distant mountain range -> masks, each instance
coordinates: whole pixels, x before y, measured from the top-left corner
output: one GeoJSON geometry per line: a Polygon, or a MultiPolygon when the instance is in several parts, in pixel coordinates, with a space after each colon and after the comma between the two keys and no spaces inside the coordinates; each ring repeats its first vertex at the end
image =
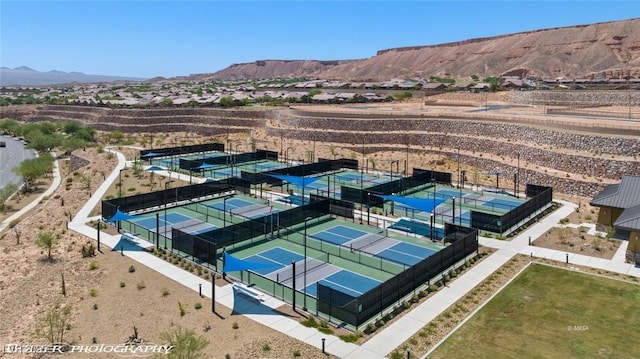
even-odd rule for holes
{"type": "MultiPolygon", "coordinates": [[[[364,82],[371,81],[384,81],[396,78],[404,79],[437,77],[469,78],[475,75],[481,78],[489,76],[529,76],[553,78],[561,77],[568,78],[620,78],[629,77],[640,78],[640,19],[625,20],[531,31],[441,44],[396,48],[381,50],[374,56],[366,59],[325,61],[307,60],[262,60],[249,63],[235,64],[214,73],[190,75],[186,79],[195,80],[224,80],[301,77],[364,82]]],[[[490,22],[479,22],[478,26],[491,27],[490,22]]],[[[518,21],[512,18],[507,21],[518,21]]],[[[456,26],[454,21],[450,26],[456,26]]]]}
{"type": "Polygon", "coordinates": [[[114,76],[94,75],[75,72],[50,71],[46,72],[37,71],[26,66],[23,66],[12,69],[5,67],[0,67],[0,86],[31,86],[76,83],[92,83],[122,81],[144,81],[145,79],[141,78],[114,76]]]}

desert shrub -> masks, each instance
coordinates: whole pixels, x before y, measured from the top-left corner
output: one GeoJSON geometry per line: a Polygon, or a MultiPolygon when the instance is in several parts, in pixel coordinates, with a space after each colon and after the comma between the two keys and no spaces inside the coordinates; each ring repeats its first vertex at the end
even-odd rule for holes
{"type": "Polygon", "coordinates": [[[344,335],[340,335],[339,338],[345,342],[350,343],[354,343],[358,341],[358,339],[362,337],[363,333],[360,331],[356,331],[356,332],[349,334],[344,335]]]}
{"type": "Polygon", "coordinates": [[[98,289],[96,288],[91,288],[89,291],[89,295],[92,297],[96,297],[98,293],[98,289]]]}
{"type": "Polygon", "coordinates": [[[304,326],[314,328],[318,327],[318,324],[313,316],[309,316],[308,318],[303,321],[301,321],[301,324],[304,326]]]}
{"type": "Polygon", "coordinates": [[[138,282],[137,286],[136,286],[138,290],[142,290],[142,289],[146,288],[146,286],[144,282],[145,281],[141,281],[139,282],[138,282]]]}
{"type": "Polygon", "coordinates": [[[123,281],[120,282],[120,287],[123,288],[126,286],[125,282],[123,281]]]}
{"type": "Polygon", "coordinates": [[[202,308],[202,304],[199,302],[198,302],[194,304],[194,309],[198,310],[202,308]]]}
{"type": "Polygon", "coordinates": [[[89,269],[91,271],[95,270],[99,268],[99,262],[95,260],[90,262],[88,270],[89,269]]]}
{"type": "Polygon", "coordinates": [[[128,273],[132,273],[135,272],[135,268],[132,264],[132,266],[130,266],[128,270],[130,272],[128,273]]]}
{"type": "MultiPolygon", "coordinates": [[[[83,258],[96,256],[95,255],[96,247],[92,244],[94,243],[86,243],[88,244],[82,246],[81,251],[82,256],[83,258]]],[[[91,268],[90,266],[90,270],[92,270],[91,268]]],[[[97,266],[96,268],[93,269],[97,269],[97,266]]]]}

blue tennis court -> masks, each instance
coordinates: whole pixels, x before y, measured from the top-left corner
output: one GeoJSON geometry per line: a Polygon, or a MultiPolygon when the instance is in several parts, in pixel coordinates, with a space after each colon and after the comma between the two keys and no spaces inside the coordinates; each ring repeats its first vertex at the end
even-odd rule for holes
{"type": "Polygon", "coordinates": [[[286,165],[278,163],[273,163],[267,162],[265,163],[260,163],[256,164],[256,168],[264,171],[265,170],[270,170],[275,169],[282,168],[286,165]]]}
{"type": "MultiPolygon", "coordinates": [[[[358,297],[381,284],[381,282],[371,278],[343,269],[317,282],[354,297],[358,297]]],[[[317,283],[312,284],[307,286],[306,289],[307,294],[317,297],[317,283]]]]}
{"type": "Polygon", "coordinates": [[[462,211],[459,215],[454,217],[453,221],[457,224],[461,224],[461,225],[469,227],[471,224],[471,212],[469,211],[462,211]]]}
{"type": "Polygon", "coordinates": [[[361,176],[360,174],[350,173],[340,173],[342,174],[337,174],[336,177],[341,180],[348,181],[350,181],[359,180],[361,176]]]}
{"type": "Polygon", "coordinates": [[[280,198],[276,201],[278,201],[294,205],[302,205],[308,203],[309,203],[309,199],[305,198],[303,199],[301,195],[290,195],[284,198],[280,198]]]}
{"type": "Polygon", "coordinates": [[[231,199],[226,201],[226,204],[224,201],[211,204],[206,204],[205,206],[216,209],[222,211],[227,210],[225,211],[230,211],[234,209],[249,206],[255,203],[235,198],[231,199]]]}
{"type": "Polygon", "coordinates": [[[272,264],[275,266],[257,269],[252,269],[252,271],[262,275],[266,275],[274,271],[284,268],[294,262],[302,261],[304,257],[296,253],[279,247],[275,247],[270,249],[248,257],[243,259],[252,262],[264,264],[272,264]]]}
{"type": "Polygon", "coordinates": [[[516,207],[520,206],[522,203],[518,201],[501,198],[494,198],[490,200],[483,204],[483,206],[488,207],[494,210],[500,210],[509,211],[516,207]]]}
{"type": "MultiPolygon", "coordinates": [[[[172,212],[165,215],[161,214],[159,217],[159,224],[162,228],[162,226],[171,226],[178,223],[190,220],[193,218],[178,213],[172,212]]],[[[134,220],[133,223],[147,229],[156,229],[156,217],[148,217],[137,220],[134,220]]]]}
{"type": "Polygon", "coordinates": [[[316,238],[329,243],[336,245],[342,245],[352,240],[367,234],[366,232],[365,232],[339,225],[321,231],[311,235],[312,238],[316,238]]]}
{"type": "Polygon", "coordinates": [[[188,233],[193,235],[208,232],[217,229],[221,228],[220,227],[213,225],[209,224],[209,225],[200,229],[193,231],[188,231],[188,233]]]}
{"type": "MultiPolygon", "coordinates": [[[[444,197],[453,197],[460,198],[460,191],[445,189],[438,189],[436,192],[437,195],[444,197]]],[[[465,193],[463,191],[463,197],[465,193]]]]}
{"type": "Polygon", "coordinates": [[[377,253],[376,256],[409,265],[414,265],[419,262],[432,255],[435,251],[419,246],[404,242],[399,242],[393,246],[377,253]]]}
{"type": "MultiPolygon", "coordinates": [[[[401,219],[401,220],[391,225],[389,228],[398,230],[410,233],[415,233],[419,235],[430,237],[432,229],[430,225],[421,222],[406,220],[408,219],[401,219]]],[[[435,238],[444,238],[444,228],[433,227],[433,234],[435,238]]]]}

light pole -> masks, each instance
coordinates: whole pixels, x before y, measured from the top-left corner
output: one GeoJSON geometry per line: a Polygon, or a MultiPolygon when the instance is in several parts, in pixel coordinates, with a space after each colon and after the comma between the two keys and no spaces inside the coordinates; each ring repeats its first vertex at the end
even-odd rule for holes
{"type": "Polygon", "coordinates": [[[390,180],[393,181],[393,165],[395,162],[398,168],[398,165],[399,161],[397,160],[391,160],[390,165],[390,171],[391,169],[390,176],[390,180]]]}
{"type": "Polygon", "coordinates": [[[304,235],[303,239],[304,249],[304,274],[303,278],[304,294],[303,311],[307,311],[307,289],[306,291],[307,285],[307,223],[310,218],[311,220],[311,217],[306,217],[304,221],[304,235]]]}
{"type": "Polygon", "coordinates": [[[223,233],[226,233],[226,202],[228,198],[231,198],[228,196],[223,199],[223,233]]]}
{"type": "Polygon", "coordinates": [[[118,198],[121,198],[122,196],[122,171],[126,169],[127,168],[123,168],[119,170],[119,189],[118,194],[119,192],[118,198]]]}
{"type": "Polygon", "coordinates": [[[236,169],[237,172],[237,157],[239,152],[238,151],[238,147],[239,147],[241,143],[236,143],[235,146],[235,150],[233,160],[231,166],[231,177],[234,177],[234,166],[236,169]]]}
{"type": "Polygon", "coordinates": [[[434,239],[434,213],[431,213],[430,216],[430,237],[432,241],[436,241],[434,239]]]}
{"type": "Polygon", "coordinates": [[[409,144],[407,143],[406,155],[405,166],[405,176],[409,176],[408,172],[409,164],[408,166],[409,158],[409,144]]]}
{"type": "Polygon", "coordinates": [[[292,147],[287,147],[285,151],[285,161],[288,168],[289,166],[289,159],[288,154],[290,149],[292,149],[292,147]]]}
{"type": "Polygon", "coordinates": [[[458,188],[460,188],[460,197],[462,197],[462,188],[460,186],[460,148],[458,148],[458,161],[457,159],[458,165],[458,188]]]}
{"type": "Polygon", "coordinates": [[[370,225],[370,192],[367,192],[367,225],[370,225]]]}
{"type": "Polygon", "coordinates": [[[519,192],[520,174],[520,153],[518,153],[517,156],[517,172],[516,191],[516,197],[519,197],[519,192]]]}

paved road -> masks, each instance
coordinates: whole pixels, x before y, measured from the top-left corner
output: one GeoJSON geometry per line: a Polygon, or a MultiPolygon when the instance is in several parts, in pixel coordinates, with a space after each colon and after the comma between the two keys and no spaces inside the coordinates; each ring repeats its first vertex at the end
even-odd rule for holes
{"type": "Polygon", "coordinates": [[[7,184],[12,183],[20,185],[22,184],[22,179],[11,170],[19,165],[23,160],[35,158],[35,151],[30,149],[26,149],[24,144],[20,141],[9,136],[1,135],[0,140],[6,142],[6,147],[0,147],[0,189],[4,188],[7,184]]]}

